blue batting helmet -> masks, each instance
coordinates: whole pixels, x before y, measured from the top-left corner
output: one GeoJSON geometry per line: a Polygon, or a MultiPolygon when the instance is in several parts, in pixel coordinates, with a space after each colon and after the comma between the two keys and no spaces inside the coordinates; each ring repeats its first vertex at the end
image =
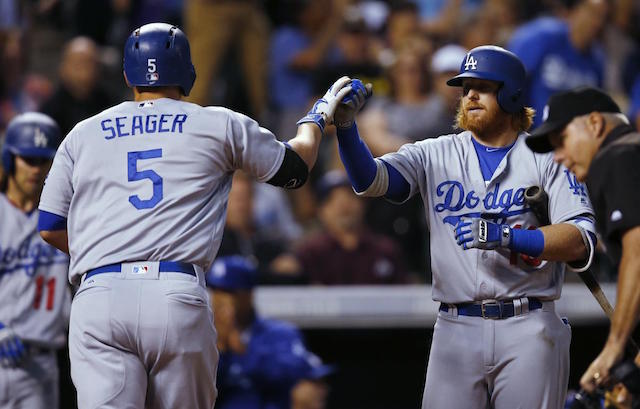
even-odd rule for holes
{"type": "Polygon", "coordinates": [[[256,266],[243,256],[230,256],[220,257],[215,260],[211,268],[207,273],[205,277],[207,286],[229,292],[234,292],[240,290],[250,290],[257,284],[258,272],[256,266]]]}
{"type": "Polygon", "coordinates": [[[523,64],[515,54],[501,47],[487,45],[474,48],[467,53],[460,67],[460,73],[447,81],[447,85],[460,87],[464,78],[475,78],[499,82],[501,86],[497,95],[497,102],[504,111],[510,113],[515,113],[521,110],[524,106],[523,96],[526,78],[526,70],[523,64]]]}
{"type": "Polygon", "coordinates": [[[178,86],[184,95],[188,96],[196,77],[195,69],[191,61],[190,48],[187,37],[178,27],[163,23],[154,23],[144,25],[134,30],[127,40],[125,45],[123,67],[128,81],[131,86],[145,86],[149,87],[170,86],[178,86]]]}
{"type": "Polygon", "coordinates": [[[14,168],[14,156],[33,157],[41,157],[50,159],[54,158],[58,146],[61,141],[61,132],[58,126],[54,120],[45,114],[34,112],[27,112],[19,115],[12,119],[8,125],[2,150],[2,164],[4,169],[7,173],[11,173],[14,168]]]}

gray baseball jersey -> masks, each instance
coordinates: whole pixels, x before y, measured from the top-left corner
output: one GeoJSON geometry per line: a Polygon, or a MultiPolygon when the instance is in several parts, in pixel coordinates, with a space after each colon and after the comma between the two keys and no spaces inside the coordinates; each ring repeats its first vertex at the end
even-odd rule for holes
{"type": "Polygon", "coordinates": [[[82,281],[72,305],[69,336],[71,375],[78,392],[78,405],[81,409],[99,407],[171,407],[212,408],[216,397],[216,336],[203,275],[213,261],[219,247],[225,220],[228,196],[234,170],[243,169],[260,181],[266,181],[275,175],[283,161],[286,146],[250,118],[224,108],[204,107],[181,101],[163,98],[145,102],[124,102],[78,124],[59,147],[41,197],[41,209],[67,218],[71,264],[69,280],[76,283],[89,270],[102,266],[119,263],[120,273],[96,275],[82,281]],[[175,261],[194,265],[196,277],[179,272],[161,271],[161,261],[175,261]]]}
{"type": "Polygon", "coordinates": [[[83,273],[95,267],[131,260],[178,260],[199,265],[205,271],[209,268],[219,247],[233,170],[243,169],[260,181],[267,181],[277,172],[284,156],[285,146],[268,131],[246,116],[223,108],[213,107],[204,108],[194,104],[165,98],[146,102],[124,102],[78,124],[65,139],[59,148],[45,185],[40,203],[40,209],[68,218],[71,263],[69,275],[71,282],[77,282],[83,273]]]}
{"type": "MultiPolygon", "coordinates": [[[[431,254],[437,255],[432,258],[433,286],[433,299],[444,303],[456,303],[487,299],[511,299],[525,295],[547,299],[559,299],[564,278],[565,263],[541,261],[514,253],[507,249],[491,250],[474,249],[463,251],[454,238],[453,230],[461,216],[478,217],[482,214],[489,214],[498,222],[525,229],[537,226],[537,220],[524,200],[524,190],[531,185],[540,185],[549,195],[549,216],[552,223],[564,222],[584,214],[593,214],[586,190],[569,171],[554,162],[552,154],[535,154],[527,148],[522,134],[499,165],[489,183],[485,183],[471,138],[471,133],[467,131],[456,135],[448,135],[403,146],[398,152],[385,155],[380,158],[398,169],[411,186],[411,195],[419,192],[422,196],[431,236],[431,254]]],[[[590,231],[595,231],[592,221],[586,220],[581,226],[590,231]]]]}
{"type": "Polygon", "coordinates": [[[430,229],[434,300],[449,304],[447,311],[440,311],[434,328],[422,405],[423,409],[456,408],[462,409],[485,408],[561,409],[563,405],[569,374],[570,328],[556,314],[553,301],[561,295],[565,263],[543,261],[515,253],[508,249],[486,250],[475,249],[463,250],[456,242],[453,230],[461,216],[490,218],[497,222],[526,229],[536,227],[538,222],[530,208],[525,204],[524,191],[528,186],[539,185],[549,194],[549,217],[552,223],[571,222],[583,231],[594,231],[591,207],[585,189],[570,172],[554,162],[551,154],[535,154],[525,145],[525,136],[521,134],[487,182],[484,178],[469,131],[403,146],[398,152],[385,155],[381,159],[394,166],[410,184],[412,195],[420,191],[430,229]],[[519,316],[498,320],[491,320],[473,316],[459,315],[454,304],[492,299],[511,300],[519,316]],[[542,307],[530,310],[528,296],[542,299],[542,307]]]}
{"type": "Polygon", "coordinates": [[[0,194],[0,215],[2,215],[2,227],[0,231],[0,322],[11,327],[28,347],[27,357],[21,365],[15,368],[0,368],[0,408],[28,407],[33,408],[58,408],[58,369],[54,349],[63,346],[66,340],[66,332],[69,315],[70,293],[67,282],[69,259],[66,255],[43,241],[37,231],[38,210],[27,214],[10,203],[5,194],[0,194]]]}
{"type": "Polygon", "coordinates": [[[0,194],[0,214],[2,214],[2,227],[0,231],[0,321],[11,327],[19,337],[28,343],[34,343],[41,347],[58,348],[64,345],[66,338],[66,331],[69,314],[70,294],[66,280],[69,260],[68,256],[43,241],[37,230],[38,210],[26,213],[11,204],[5,194],[0,194]]]}

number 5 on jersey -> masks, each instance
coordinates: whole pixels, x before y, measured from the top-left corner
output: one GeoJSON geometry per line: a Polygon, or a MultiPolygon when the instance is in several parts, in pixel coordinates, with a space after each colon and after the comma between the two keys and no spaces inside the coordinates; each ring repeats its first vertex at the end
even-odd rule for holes
{"type": "Polygon", "coordinates": [[[154,149],[152,150],[128,152],[128,181],[130,182],[148,179],[152,182],[153,188],[153,194],[150,199],[143,200],[137,195],[133,195],[129,196],[129,201],[137,210],[154,208],[163,197],[163,181],[162,177],[152,170],[148,170],[138,171],[137,162],[142,160],[162,157],[162,149],[154,149]]]}

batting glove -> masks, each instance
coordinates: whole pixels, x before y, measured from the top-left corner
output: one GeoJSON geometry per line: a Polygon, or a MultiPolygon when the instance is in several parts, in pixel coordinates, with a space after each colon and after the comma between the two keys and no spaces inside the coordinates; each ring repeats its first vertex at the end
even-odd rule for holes
{"type": "Polygon", "coordinates": [[[3,323],[0,322],[0,366],[7,368],[14,368],[20,365],[26,354],[26,349],[20,338],[16,335],[10,327],[6,327],[3,323]]]}
{"type": "Polygon", "coordinates": [[[297,122],[297,125],[313,122],[319,127],[323,134],[326,125],[331,125],[333,122],[336,109],[341,100],[351,91],[350,78],[346,76],[343,76],[332,85],[321,99],[317,100],[308,114],[297,122]]]}
{"type": "Polygon", "coordinates": [[[338,106],[334,116],[334,122],[337,128],[348,129],[353,125],[356,115],[362,108],[367,100],[372,94],[372,84],[363,84],[359,79],[353,79],[351,82],[351,90],[338,106]]]}
{"type": "Polygon", "coordinates": [[[473,218],[461,217],[459,222],[454,230],[455,236],[457,243],[465,250],[472,248],[488,250],[500,247],[508,247],[510,243],[512,234],[512,230],[510,226],[505,224],[501,225],[481,218],[473,218]]]}

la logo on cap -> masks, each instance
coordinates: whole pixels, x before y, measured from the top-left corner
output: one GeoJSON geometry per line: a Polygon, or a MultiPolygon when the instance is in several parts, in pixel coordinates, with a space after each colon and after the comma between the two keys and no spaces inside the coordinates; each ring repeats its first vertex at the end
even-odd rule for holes
{"type": "Polygon", "coordinates": [[[543,108],[543,113],[542,120],[543,122],[547,120],[549,115],[549,105],[545,105],[544,110],[543,108]]]}
{"type": "Polygon", "coordinates": [[[471,54],[467,54],[464,67],[465,67],[465,70],[476,70],[477,68],[477,60],[471,54]]]}

